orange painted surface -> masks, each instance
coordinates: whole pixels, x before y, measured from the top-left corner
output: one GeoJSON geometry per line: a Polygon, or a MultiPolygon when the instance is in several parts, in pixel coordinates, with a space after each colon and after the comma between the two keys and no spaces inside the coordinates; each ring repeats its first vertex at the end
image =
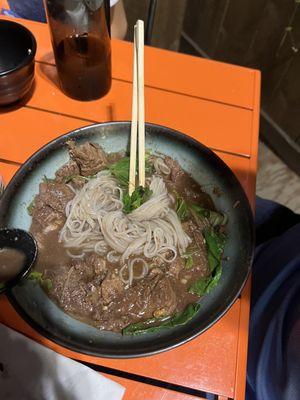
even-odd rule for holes
{"type": "MultiPolygon", "coordinates": [[[[249,278],[241,297],[241,306],[240,313],[239,330],[238,353],[236,374],[235,397],[234,395],[235,400],[245,400],[246,376],[247,361],[248,339],[249,318],[250,310],[251,280],[251,278],[249,278]]],[[[258,157],[258,140],[259,124],[260,102],[260,96],[258,95],[260,92],[261,79],[258,73],[255,80],[254,93],[258,94],[254,98],[253,116],[252,133],[251,137],[252,137],[251,147],[252,149],[249,168],[248,196],[252,205],[254,212],[256,181],[256,176],[258,157]]]]}
{"type": "MultiPolygon", "coordinates": [[[[163,389],[158,387],[139,382],[134,381],[127,379],[121,378],[117,376],[113,376],[106,374],[101,374],[110,379],[112,379],[117,382],[122,386],[126,387],[126,391],[124,396],[122,400],[205,400],[201,397],[197,397],[182,393],[175,392],[174,390],[163,389]]],[[[226,400],[226,398],[221,399],[226,400]]]]}
{"type": "MultiPolygon", "coordinates": [[[[46,112],[46,110],[38,110],[25,107],[4,113],[0,113],[0,137],[5,135],[5,140],[0,142],[0,158],[22,163],[36,150],[51,140],[69,131],[92,123],[91,121],[69,117],[59,114],[46,112]]],[[[205,144],[205,135],[203,128],[199,129],[194,127],[194,134],[192,136],[205,144]]],[[[109,110],[105,116],[103,113],[103,119],[98,118],[100,122],[109,120],[109,110]]],[[[222,151],[228,151],[227,147],[223,150],[221,146],[221,152],[216,152],[221,155],[222,151]]],[[[182,124],[186,126],[189,122],[184,120],[182,124]]],[[[245,157],[238,157],[242,160],[250,160],[245,157]]],[[[243,170],[247,172],[245,165],[249,164],[245,162],[243,170]]],[[[207,141],[212,142],[211,138],[207,136],[207,141]]],[[[208,144],[209,147],[216,148],[215,147],[208,144]]],[[[182,129],[180,130],[186,132],[186,130],[182,129]]],[[[162,125],[162,120],[159,121],[162,125]]],[[[213,144],[218,145],[218,142],[213,144]]]]}
{"type": "MultiPolygon", "coordinates": [[[[103,374],[108,378],[114,380],[122,385],[126,387],[126,391],[123,400],[205,400],[202,398],[176,392],[172,390],[164,389],[154,386],[118,377],[112,376],[107,374],[103,374]]],[[[226,400],[226,398],[221,399],[226,400]]]]}
{"type": "Polygon", "coordinates": [[[0,162],[0,176],[2,177],[4,185],[6,186],[19,167],[18,165],[13,165],[2,162],[0,162]]]}
{"type": "MultiPolygon", "coordinates": [[[[149,48],[146,51],[146,94],[147,120],[167,125],[191,135],[214,149],[218,149],[217,153],[233,170],[242,184],[253,206],[254,202],[257,156],[260,74],[256,71],[149,48]],[[190,71],[186,75],[181,71],[190,71]]],[[[174,350],[143,359],[127,360],[112,360],[86,356],[75,353],[58,346],[39,335],[20,318],[3,296],[0,301],[0,320],[51,348],[68,356],[106,366],[217,394],[222,398],[230,397],[240,400],[244,399],[249,314],[250,288],[249,282],[241,297],[220,321],[198,338],[174,350]]],[[[131,79],[131,44],[113,41],[113,70],[114,79],[112,91],[102,100],[89,103],[80,103],[69,99],[59,92],[52,80],[55,75],[54,66],[37,63],[36,87],[32,97],[26,106],[10,110],[0,111],[0,159],[22,162],[41,146],[61,134],[94,121],[104,121],[130,118],[131,79]]],[[[38,41],[38,59],[51,64],[53,62],[47,26],[26,21],[26,25],[33,31],[38,41]]],[[[164,390],[145,385],[144,399],[191,399],[164,390]]],[[[7,183],[18,167],[0,162],[0,172],[7,183]]],[[[125,399],[137,399],[136,389],[139,384],[126,381],[125,385],[128,389],[125,399]]]]}
{"type": "MultiPolygon", "coordinates": [[[[178,53],[149,47],[145,47],[145,85],[153,87],[181,93],[188,95],[216,101],[250,109],[253,109],[253,88],[255,76],[258,73],[252,69],[245,68],[224,63],[206,60],[198,57],[193,57],[181,54],[178,58],[178,53]],[[206,79],[208,75],[211,79],[206,79]]],[[[112,72],[114,78],[127,81],[132,81],[132,69],[130,60],[132,60],[132,47],[130,43],[117,40],[112,40],[113,67],[112,72]]],[[[51,44],[47,25],[31,21],[20,20],[18,21],[31,30],[38,40],[37,61],[54,63],[51,44]]]]}
{"type": "MultiPolygon", "coordinates": [[[[230,106],[226,106],[216,102],[204,100],[180,94],[149,88],[145,88],[146,120],[176,129],[194,137],[211,147],[249,155],[251,147],[252,111],[230,106]],[[227,138],[233,135],[237,139],[233,142],[229,142],[227,138]],[[211,119],[210,115],[217,115],[217,118],[211,119]],[[231,124],[234,119],[235,123],[231,124]]],[[[27,105],[56,112],[61,112],[62,108],[70,115],[95,121],[114,120],[129,120],[131,116],[131,104],[132,84],[117,80],[113,80],[111,92],[102,99],[91,102],[81,102],[66,97],[58,88],[55,66],[36,63],[36,69],[37,77],[36,90],[27,105]]]]}
{"type": "Polygon", "coordinates": [[[11,160],[22,163],[34,152],[46,143],[63,134],[78,127],[88,125],[89,122],[50,113],[43,111],[38,111],[27,108],[21,108],[10,112],[0,114],[0,159],[11,160]]]}
{"type": "Polygon", "coordinates": [[[236,302],[224,317],[202,335],[186,344],[169,351],[142,359],[141,358],[120,360],[88,356],[68,350],[43,337],[22,320],[17,313],[9,303],[4,295],[0,300],[0,321],[5,324],[19,331],[56,351],[69,357],[120,370],[196,389],[233,397],[234,392],[235,368],[237,353],[238,327],[240,308],[240,300],[236,302]]]}

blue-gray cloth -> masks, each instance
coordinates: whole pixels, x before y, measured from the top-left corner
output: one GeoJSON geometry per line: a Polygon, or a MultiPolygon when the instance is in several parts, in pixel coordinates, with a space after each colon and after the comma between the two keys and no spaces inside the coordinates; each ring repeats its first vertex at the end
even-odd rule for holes
{"type": "Polygon", "coordinates": [[[300,216],[295,214],[288,209],[273,202],[257,198],[256,207],[256,226],[258,245],[256,249],[252,277],[252,289],[247,378],[247,400],[300,400],[300,394],[300,216]]]}
{"type": "Polygon", "coordinates": [[[8,3],[10,7],[11,12],[17,17],[33,20],[41,22],[46,22],[46,17],[43,2],[42,0],[8,0],[8,3]]]}

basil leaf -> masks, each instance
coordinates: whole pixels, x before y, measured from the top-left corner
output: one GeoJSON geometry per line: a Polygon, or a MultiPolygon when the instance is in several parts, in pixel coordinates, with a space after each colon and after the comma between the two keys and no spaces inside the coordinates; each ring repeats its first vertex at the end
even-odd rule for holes
{"type": "Polygon", "coordinates": [[[213,276],[211,278],[209,283],[206,288],[206,293],[210,293],[212,290],[212,289],[216,287],[219,282],[220,279],[222,274],[222,265],[220,262],[214,272],[213,276]]]}
{"type": "Polygon", "coordinates": [[[129,157],[125,157],[120,160],[114,164],[109,167],[110,171],[119,182],[122,185],[128,185],[129,179],[129,171],[130,159],[129,157]]]}
{"type": "Polygon", "coordinates": [[[219,226],[225,226],[228,220],[227,215],[222,213],[206,209],[198,205],[192,203],[191,207],[197,214],[200,217],[207,218],[212,226],[214,227],[219,226]]]}
{"type": "Polygon", "coordinates": [[[48,279],[43,279],[43,273],[38,271],[33,271],[29,273],[28,279],[33,280],[37,282],[44,288],[48,290],[48,291],[52,289],[52,283],[51,279],[47,278],[48,279]]]}
{"type": "Polygon", "coordinates": [[[33,271],[28,275],[28,279],[33,280],[35,280],[40,281],[42,278],[42,272],[34,271],[33,271]]]}
{"type": "Polygon", "coordinates": [[[206,292],[209,285],[211,281],[211,276],[207,277],[204,277],[197,280],[192,284],[188,291],[189,293],[194,294],[198,296],[203,296],[206,292]]]}
{"type": "Polygon", "coordinates": [[[211,272],[210,276],[198,279],[193,283],[189,289],[189,292],[198,296],[202,296],[207,293],[210,293],[213,288],[217,286],[222,274],[222,266],[221,262],[224,249],[226,241],[226,234],[218,232],[212,228],[204,231],[204,236],[206,241],[206,245],[209,268],[211,272]]]}
{"type": "Polygon", "coordinates": [[[192,256],[198,252],[199,252],[199,247],[195,246],[189,246],[186,250],[182,255],[182,258],[189,258],[187,257],[192,256]]]}
{"type": "Polygon", "coordinates": [[[189,212],[187,204],[185,200],[181,197],[177,197],[176,206],[176,212],[180,220],[182,221],[186,220],[189,216],[190,213],[189,212]]]}
{"type": "Polygon", "coordinates": [[[159,319],[153,318],[137,323],[131,324],[122,330],[122,335],[138,335],[146,333],[153,333],[161,331],[161,330],[183,325],[190,321],[198,311],[200,307],[200,305],[196,303],[194,304],[190,304],[185,308],[183,312],[179,313],[175,313],[173,316],[166,320],[159,319]]]}
{"type": "Polygon", "coordinates": [[[193,261],[193,257],[190,255],[188,256],[187,256],[185,264],[185,269],[188,270],[192,268],[194,263],[193,261]]]}
{"type": "Polygon", "coordinates": [[[203,232],[206,243],[206,247],[208,256],[208,261],[211,273],[216,268],[219,263],[221,263],[221,259],[224,249],[226,241],[226,235],[223,233],[218,232],[214,229],[207,229],[203,232]]]}
{"type": "Polygon", "coordinates": [[[33,199],[27,207],[27,211],[30,216],[32,216],[35,205],[35,199],[33,199]]]}
{"type": "Polygon", "coordinates": [[[50,183],[55,182],[55,179],[49,178],[45,175],[44,175],[42,179],[43,182],[46,183],[50,183]]]}
{"type": "Polygon", "coordinates": [[[135,189],[131,196],[127,193],[124,194],[123,199],[123,205],[124,203],[123,209],[124,213],[128,214],[132,212],[134,210],[138,208],[150,198],[152,194],[152,192],[148,187],[142,188],[144,187],[140,186],[135,189]]]}
{"type": "Polygon", "coordinates": [[[85,177],[82,176],[78,174],[74,174],[76,175],[71,175],[63,177],[63,182],[67,184],[68,183],[74,179],[81,179],[81,180],[86,182],[90,179],[92,178],[96,178],[96,174],[91,176],[85,177]]]}
{"type": "Polygon", "coordinates": [[[52,289],[53,285],[51,279],[41,279],[41,281],[40,282],[43,287],[49,291],[52,289]]]}
{"type": "MultiPolygon", "coordinates": [[[[120,160],[114,164],[109,167],[110,171],[119,182],[122,186],[127,186],[129,182],[129,175],[130,159],[129,157],[125,157],[120,160]]],[[[146,159],[145,164],[145,173],[148,174],[152,174],[153,172],[153,167],[146,159]]]]}

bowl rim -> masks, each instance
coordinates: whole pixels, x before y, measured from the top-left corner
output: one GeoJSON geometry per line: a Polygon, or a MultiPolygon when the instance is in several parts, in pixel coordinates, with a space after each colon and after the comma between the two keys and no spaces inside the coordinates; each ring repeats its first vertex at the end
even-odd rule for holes
{"type": "Polygon", "coordinates": [[[7,75],[9,75],[21,69],[25,66],[31,63],[34,59],[36,54],[37,44],[36,40],[34,36],[31,31],[21,24],[16,22],[4,19],[0,19],[0,26],[5,25],[9,26],[13,29],[20,31],[26,34],[30,39],[32,44],[31,53],[26,56],[18,65],[10,69],[2,71],[0,71],[0,77],[7,75]]]}
{"type": "MultiPolygon", "coordinates": [[[[245,261],[245,266],[247,270],[240,283],[239,289],[232,295],[226,299],[225,304],[220,311],[210,319],[206,326],[200,329],[194,327],[191,333],[187,333],[175,338],[172,342],[166,345],[157,342],[151,349],[139,349],[131,350],[130,353],[122,354],[110,351],[106,352],[96,349],[92,349],[87,345],[71,343],[66,339],[60,337],[55,333],[40,324],[24,310],[17,300],[12,290],[7,293],[9,302],[24,320],[40,334],[57,344],[76,353],[105,358],[120,359],[129,359],[149,356],[161,353],[178,347],[189,342],[206,331],[225,315],[240,295],[249,277],[254,256],[254,246],[255,236],[253,215],[248,198],[241,184],[229,166],[226,165],[224,161],[207,146],[196,139],[180,131],[169,127],[154,123],[145,122],[146,127],[167,130],[173,137],[182,139],[194,147],[199,149],[215,159],[217,163],[224,166],[231,178],[237,185],[241,191],[241,195],[247,204],[246,208],[247,220],[249,223],[249,248],[251,249],[245,261]]],[[[25,162],[15,174],[9,183],[8,187],[15,185],[15,180],[21,180],[27,175],[29,167],[35,167],[43,157],[46,151],[46,158],[49,152],[55,151],[58,146],[65,143],[68,139],[80,138],[84,138],[87,131],[92,128],[96,128],[100,126],[120,126],[130,124],[130,121],[108,121],[101,123],[95,123],[83,126],[69,131],[57,137],[46,143],[34,152],[25,162]]],[[[0,222],[3,217],[0,208],[0,222]]],[[[10,193],[6,192],[4,194],[10,197],[10,193]]]]}

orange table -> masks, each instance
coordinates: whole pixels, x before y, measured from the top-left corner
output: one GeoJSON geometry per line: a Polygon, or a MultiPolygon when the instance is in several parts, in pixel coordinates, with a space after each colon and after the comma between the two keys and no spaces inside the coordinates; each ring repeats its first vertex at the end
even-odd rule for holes
{"type": "MultiPolygon", "coordinates": [[[[254,207],[258,136],[260,85],[260,73],[257,71],[152,48],[145,48],[145,75],[146,117],[147,121],[165,125],[187,133],[211,148],[231,167],[242,184],[254,207]]],[[[0,301],[0,321],[60,353],[78,360],[92,364],[100,371],[123,384],[127,388],[124,400],[149,399],[159,399],[186,400],[204,397],[206,393],[214,393],[219,400],[231,399],[244,400],[246,371],[250,286],[249,281],[241,296],[221,320],[199,337],[176,349],[150,357],[128,360],[105,359],[78,354],[59,346],[38,334],[21,319],[3,295],[0,301]]],[[[7,183],[19,166],[37,149],[50,140],[72,129],[95,122],[114,120],[129,120],[131,116],[132,66],[132,44],[120,41],[112,41],[113,61],[113,82],[111,91],[105,98],[93,102],[83,103],[70,99],[63,95],[57,86],[56,71],[47,26],[43,24],[22,20],[21,22],[33,32],[38,42],[35,89],[27,103],[13,108],[0,110],[0,171],[7,183]]]]}

